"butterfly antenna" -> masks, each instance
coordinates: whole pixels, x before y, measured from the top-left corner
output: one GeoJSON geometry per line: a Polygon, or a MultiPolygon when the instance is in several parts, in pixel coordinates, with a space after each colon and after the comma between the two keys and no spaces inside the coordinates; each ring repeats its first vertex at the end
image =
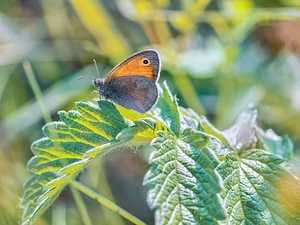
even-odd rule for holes
{"type": "Polygon", "coordinates": [[[89,76],[81,76],[77,78],[79,79],[78,80],[82,79],[83,78],[88,78],[97,79],[95,77],[89,76]]]}
{"type": "Polygon", "coordinates": [[[100,75],[98,69],[97,64],[95,59],[93,59],[94,65],[95,65],[97,74],[100,80],[100,75]]]}

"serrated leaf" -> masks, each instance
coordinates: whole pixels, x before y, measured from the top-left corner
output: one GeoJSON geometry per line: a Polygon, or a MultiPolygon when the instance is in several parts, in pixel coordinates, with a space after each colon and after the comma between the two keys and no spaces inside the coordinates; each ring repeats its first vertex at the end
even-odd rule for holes
{"type": "Polygon", "coordinates": [[[91,104],[82,102],[76,103],[76,109],[68,112],[61,111],[59,114],[61,122],[53,122],[44,126],[43,130],[46,137],[37,141],[32,144],[32,151],[35,155],[28,163],[28,169],[35,174],[30,177],[25,185],[26,189],[22,200],[20,204],[24,209],[22,220],[22,224],[29,224],[49,207],[64,188],[67,185],[73,180],[76,175],[86,167],[92,158],[100,155],[106,153],[108,148],[103,148],[94,155],[84,158],[87,151],[100,146],[107,145],[116,141],[116,136],[124,129],[128,127],[123,118],[113,105],[106,101],[101,101],[101,107],[91,104]]]}
{"type": "Polygon", "coordinates": [[[118,105],[116,105],[117,108],[121,115],[125,118],[129,120],[134,121],[139,120],[145,118],[152,118],[150,117],[152,116],[147,113],[142,114],[137,112],[123,107],[118,105]]]}
{"type": "Polygon", "coordinates": [[[224,156],[229,153],[232,149],[230,145],[221,132],[216,129],[206,118],[207,117],[197,115],[192,109],[187,109],[180,107],[180,111],[181,125],[182,129],[191,128],[195,130],[203,132],[211,136],[211,143],[215,142],[218,143],[221,141],[223,145],[222,146],[221,148],[215,147],[217,148],[213,148],[217,154],[219,159],[220,160],[224,160],[224,156]]]}
{"type": "Polygon", "coordinates": [[[168,131],[168,128],[162,123],[154,120],[150,118],[146,119],[142,119],[138,121],[134,121],[135,125],[123,130],[117,137],[117,139],[121,139],[130,140],[130,143],[134,145],[142,145],[151,143],[151,142],[154,138],[158,136],[157,132],[160,131],[168,131]]]}
{"type": "Polygon", "coordinates": [[[223,148],[223,153],[219,152],[218,155],[222,155],[230,150],[232,151],[233,150],[230,144],[220,131],[216,128],[208,121],[206,117],[203,116],[199,117],[198,115],[201,127],[205,133],[206,133],[213,136],[222,142],[222,144],[226,146],[228,148],[223,148]]]}
{"type": "Polygon", "coordinates": [[[103,145],[98,147],[96,147],[90,150],[85,153],[84,158],[93,158],[97,156],[99,154],[104,154],[108,151],[122,145],[126,143],[126,145],[138,146],[146,144],[149,144],[152,140],[154,138],[157,136],[157,131],[162,130],[167,130],[167,128],[161,123],[150,118],[146,119],[142,119],[137,121],[134,121],[134,125],[126,128],[121,131],[116,137],[116,140],[103,145]]]}
{"type": "Polygon", "coordinates": [[[228,212],[228,220],[225,224],[277,224],[294,225],[299,224],[300,214],[300,210],[299,206],[300,200],[300,182],[281,165],[284,160],[263,150],[253,149],[252,150],[242,151],[239,156],[234,153],[230,153],[226,156],[226,160],[222,162],[218,169],[224,181],[225,191],[222,195],[224,199],[226,208],[228,212]],[[287,191],[292,192],[294,197],[294,201],[288,201],[283,194],[287,191]],[[289,185],[293,182],[293,186],[289,185]]]}
{"type": "Polygon", "coordinates": [[[166,82],[164,82],[162,88],[159,87],[159,91],[160,97],[154,109],[152,110],[151,111],[155,118],[161,118],[161,121],[168,127],[169,127],[172,132],[178,136],[180,133],[180,129],[181,129],[179,110],[176,98],[172,95],[166,82]]]}
{"type": "MultiPolygon", "coordinates": [[[[204,133],[190,129],[186,129],[179,137],[169,132],[159,131],[158,133],[160,137],[155,138],[152,145],[157,149],[150,158],[151,167],[145,176],[144,183],[148,185],[149,189],[147,199],[149,206],[155,210],[155,216],[156,224],[214,224],[218,224],[217,220],[226,219],[226,214],[218,194],[221,190],[220,180],[218,175],[214,170],[218,164],[218,159],[210,145],[210,137],[204,133]]],[[[220,148],[222,144],[218,141],[220,148]]]]}
{"type": "Polygon", "coordinates": [[[181,128],[184,129],[188,128],[192,128],[192,129],[200,131],[204,131],[203,127],[201,127],[201,122],[200,124],[201,118],[191,109],[186,109],[182,107],[179,107],[180,113],[181,128]]]}

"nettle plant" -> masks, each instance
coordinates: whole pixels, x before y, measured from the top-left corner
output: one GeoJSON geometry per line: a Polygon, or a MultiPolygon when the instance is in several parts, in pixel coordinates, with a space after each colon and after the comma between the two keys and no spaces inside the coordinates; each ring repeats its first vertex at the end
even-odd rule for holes
{"type": "MultiPolygon", "coordinates": [[[[279,137],[271,131],[263,132],[256,124],[256,110],[250,108],[240,115],[235,125],[223,132],[217,130],[205,117],[197,115],[193,110],[180,107],[165,83],[159,89],[160,94],[158,102],[148,114],[140,114],[124,108],[114,106],[111,102],[103,100],[98,101],[98,106],[94,103],[78,102],[75,109],[68,112],[62,111],[58,113],[61,121],[48,123],[43,128],[45,137],[34,142],[31,149],[35,156],[28,162],[28,168],[33,174],[24,185],[26,189],[21,204],[23,210],[22,224],[29,224],[43,213],[55,200],[64,188],[68,185],[72,185],[101,203],[106,200],[95,192],[87,190],[82,184],[75,180],[76,176],[95,159],[123,146],[131,147],[140,146],[152,146],[153,150],[149,160],[150,167],[144,178],[144,184],[148,189],[147,202],[150,208],[155,211],[155,224],[300,224],[300,182],[291,172],[289,168],[289,161],[292,156],[292,144],[288,137],[279,137]]],[[[106,202],[106,206],[120,214],[135,224],[144,223],[112,203],[106,202]]]]}

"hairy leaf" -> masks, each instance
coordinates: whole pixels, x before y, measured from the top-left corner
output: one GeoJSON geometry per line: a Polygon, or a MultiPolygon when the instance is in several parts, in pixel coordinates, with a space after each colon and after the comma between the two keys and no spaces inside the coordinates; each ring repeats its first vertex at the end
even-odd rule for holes
{"type": "Polygon", "coordinates": [[[226,214],[224,209],[221,205],[221,200],[218,194],[221,190],[220,180],[218,175],[214,170],[218,164],[218,160],[213,149],[210,147],[216,148],[216,146],[221,147],[221,143],[212,143],[210,137],[204,133],[190,129],[187,129],[178,137],[170,132],[158,131],[159,137],[155,138],[152,144],[157,150],[152,155],[150,159],[151,167],[145,176],[144,183],[148,185],[149,189],[147,200],[150,207],[155,210],[156,224],[218,224],[217,220],[226,219],[226,214]]]}
{"type": "Polygon", "coordinates": [[[35,174],[28,179],[25,185],[26,189],[22,200],[20,204],[24,209],[22,220],[22,224],[27,224],[42,213],[49,207],[64,188],[89,162],[92,158],[105,153],[111,145],[123,144],[121,140],[116,140],[116,136],[124,129],[128,127],[123,118],[111,103],[104,101],[99,101],[100,108],[91,104],[80,102],[76,104],[76,110],[72,110],[68,112],[62,111],[58,113],[62,122],[53,122],[44,126],[43,131],[46,137],[39,140],[33,143],[31,149],[35,156],[28,162],[28,169],[35,174]],[[84,157],[87,151],[94,149],[98,153],[88,157],[84,157]]]}
{"type": "Polygon", "coordinates": [[[147,199],[149,206],[155,210],[155,218],[156,224],[218,224],[218,220],[222,220],[226,218],[225,210],[222,206],[222,200],[218,194],[222,189],[220,178],[218,174],[215,170],[219,162],[216,154],[220,149],[224,147],[215,137],[202,133],[203,129],[198,115],[189,109],[178,108],[176,100],[172,95],[164,83],[165,88],[161,92],[162,97],[158,103],[160,109],[153,112],[165,123],[169,130],[162,131],[157,131],[158,136],[152,141],[152,146],[156,148],[150,158],[151,167],[145,176],[144,183],[148,185],[149,189],[147,199]]]}
{"type": "Polygon", "coordinates": [[[171,93],[168,86],[167,85],[165,81],[163,87],[164,88],[159,88],[160,96],[159,100],[158,101],[154,110],[152,110],[153,113],[156,118],[160,118],[160,119],[166,126],[170,128],[170,129],[174,134],[178,136],[180,133],[180,128],[181,128],[179,111],[177,101],[176,99],[171,93]]]}
{"type": "Polygon", "coordinates": [[[285,224],[294,225],[299,224],[300,220],[300,210],[299,206],[300,202],[300,182],[281,165],[284,160],[263,150],[257,149],[252,150],[242,151],[239,156],[235,153],[231,153],[226,156],[226,160],[222,162],[218,169],[224,181],[225,191],[223,194],[226,208],[228,212],[228,220],[226,224],[285,224]],[[292,202],[283,196],[287,191],[294,197],[292,202]]]}

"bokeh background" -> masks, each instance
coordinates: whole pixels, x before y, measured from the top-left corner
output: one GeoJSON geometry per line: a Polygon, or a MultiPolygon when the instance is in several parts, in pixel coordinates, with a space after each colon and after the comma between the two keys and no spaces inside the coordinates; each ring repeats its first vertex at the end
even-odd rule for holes
{"type": "MultiPolygon", "coordinates": [[[[51,113],[52,120],[58,120],[56,112],[60,110],[69,110],[74,108],[74,102],[86,99],[93,90],[90,79],[76,80],[80,76],[97,76],[93,60],[95,58],[102,78],[111,68],[130,54],[143,49],[153,48],[160,52],[162,59],[162,69],[160,83],[166,80],[179,101],[179,105],[191,108],[199,114],[207,116],[218,129],[223,130],[231,126],[239,113],[251,103],[258,109],[258,123],[264,129],[272,128],[279,136],[287,135],[293,140],[295,156],[299,156],[300,150],[300,0],[88,0],[57,0],[53,1],[41,0],[0,0],[0,179],[0,224],[14,225],[20,221],[22,210],[17,207],[23,192],[23,184],[30,175],[26,170],[26,163],[32,156],[30,144],[43,136],[41,128],[45,124],[44,115],[40,108],[33,90],[24,71],[23,62],[29,61],[35,77],[42,92],[46,110],[51,113]]],[[[96,190],[148,224],[154,224],[153,214],[146,204],[146,188],[142,186],[143,175],[147,169],[147,159],[150,149],[127,150],[117,151],[94,163],[78,178],[87,185],[96,190]]],[[[53,205],[35,224],[82,224],[68,187],[53,205]]],[[[131,224],[114,213],[100,206],[93,200],[85,198],[91,220],[95,224],[131,224]]]]}

